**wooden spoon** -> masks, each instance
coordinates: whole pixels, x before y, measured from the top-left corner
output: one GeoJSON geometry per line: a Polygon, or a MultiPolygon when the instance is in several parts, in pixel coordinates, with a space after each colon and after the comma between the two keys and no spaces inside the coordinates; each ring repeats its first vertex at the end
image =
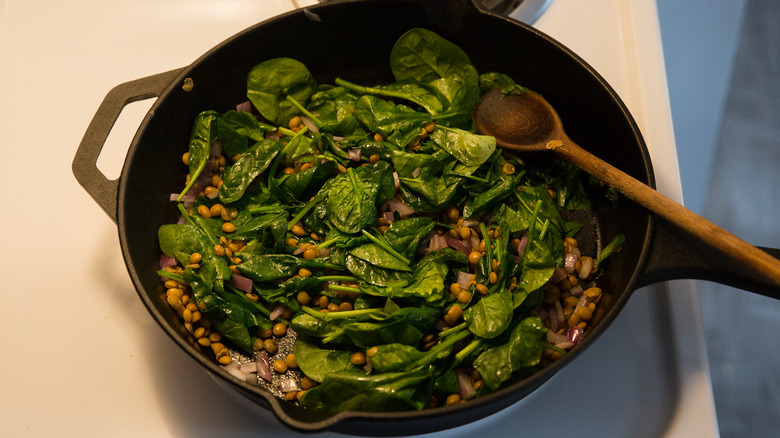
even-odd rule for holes
{"type": "Polygon", "coordinates": [[[494,89],[484,95],[474,108],[473,119],[476,128],[480,133],[496,137],[497,146],[522,152],[552,151],[560,158],[573,164],[669,222],[763,274],[780,286],[780,261],[707,220],[581,148],[565,134],[560,118],[551,105],[539,94],[531,91],[505,92],[500,89],[494,89]]]}

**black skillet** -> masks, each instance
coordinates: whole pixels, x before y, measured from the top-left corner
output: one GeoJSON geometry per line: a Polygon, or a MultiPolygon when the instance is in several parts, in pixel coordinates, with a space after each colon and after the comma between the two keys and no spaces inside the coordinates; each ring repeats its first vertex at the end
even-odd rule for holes
{"type": "MultiPolygon", "coordinates": [[[[122,84],[109,92],[88,128],[72,164],[75,177],[118,226],[119,237],[126,266],[142,301],[163,330],[196,361],[253,401],[272,410],[282,423],[301,431],[332,430],[361,435],[396,435],[425,433],[457,426],[489,416],[528,395],[577,357],[609,326],[635,289],[657,282],[680,278],[705,279],[780,298],[780,288],[686,235],[625,198],[616,210],[606,202],[596,201],[582,239],[595,251],[618,234],[626,235],[624,250],[610,261],[609,271],[601,285],[606,294],[587,337],[565,357],[537,374],[495,393],[457,407],[439,408],[419,412],[371,413],[346,412],[331,416],[311,412],[279,399],[266,390],[238,381],[201,353],[166,302],[156,271],[159,267],[158,226],[176,221],[176,207],[169,200],[169,194],[180,190],[186,172],[179,159],[186,148],[195,115],[209,108],[223,113],[245,99],[245,77],[251,67],[266,59],[283,56],[294,57],[306,64],[321,84],[331,82],[336,76],[366,84],[392,81],[388,58],[393,43],[404,31],[417,26],[436,30],[468,52],[479,72],[502,71],[522,84],[541,93],[558,111],[570,137],[599,157],[653,187],[653,171],[645,144],[633,118],[612,88],[579,57],[543,33],[521,23],[479,10],[476,1],[406,0],[373,0],[329,3],[287,13],[258,24],[226,40],[187,67],[122,84]],[[153,97],[158,97],[132,141],[119,179],[108,181],[95,164],[113,124],[126,104],[153,97]],[[189,93],[181,88],[185,78],[193,79],[194,87],[189,93]]],[[[770,250],[776,257],[780,251],[770,250]]]]}

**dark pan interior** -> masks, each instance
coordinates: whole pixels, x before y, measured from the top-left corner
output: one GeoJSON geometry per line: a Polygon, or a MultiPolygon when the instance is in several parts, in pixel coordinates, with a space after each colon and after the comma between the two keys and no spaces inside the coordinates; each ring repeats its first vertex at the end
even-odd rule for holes
{"type": "MultiPolygon", "coordinates": [[[[490,415],[527,395],[573,359],[603,331],[628,298],[639,274],[651,228],[650,214],[624,199],[616,212],[608,202],[599,202],[592,213],[597,219],[592,245],[600,248],[620,232],[628,239],[623,252],[611,262],[609,275],[603,287],[609,297],[590,336],[561,361],[529,379],[487,397],[456,408],[442,408],[420,412],[367,414],[343,413],[333,417],[317,415],[281,401],[263,391],[235,381],[199,351],[165,301],[164,292],[155,273],[159,266],[157,227],[176,220],[176,210],[168,195],[181,189],[186,171],[180,160],[186,150],[193,121],[200,111],[211,109],[223,112],[246,100],[245,77],[251,67],[264,60],[279,56],[294,57],[308,66],[320,83],[329,83],[337,76],[359,83],[380,83],[392,80],[388,59],[393,42],[405,31],[414,27],[435,27],[426,20],[420,1],[376,1],[331,4],[310,8],[319,18],[319,22],[299,11],[280,16],[237,34],[193,63],[157,102],[132,143],[123,171],[119,193],[118,216],[119,234],[127,266],[142,301],[168,334],[197,361],[257,402],[270,407],[284,423],[298,430],[333,429],[348,433],[393,435],[429,432],[459,425],[490,415]],[[184,78],[192,78],[195,89],[186,93],[180,88],[184,78]]],[[[538,32],[507,19],[476,12],[463,29],[451,39],[469,54],[480,72],[499,71],[509,74],[518,82],[543,94],[557,109],[570,136],[582,146],[640,180],[652,184],[652,172],[641,136],[627,111],[609,86],[578,58],[538,32]]]]}

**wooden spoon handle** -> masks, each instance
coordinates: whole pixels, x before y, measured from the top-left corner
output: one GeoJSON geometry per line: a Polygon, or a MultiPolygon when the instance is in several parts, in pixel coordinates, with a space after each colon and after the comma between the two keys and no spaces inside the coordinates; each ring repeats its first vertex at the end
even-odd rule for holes
{"type": "Polygon", "coordinates": [[[657,215],[726,254],[773,280],[776,284],[780,285],[780,261],[686,208],[662,194],[586,151],[567,138],[560,147],[554,148],[554,152],[564,159],[572,163],[657,215]]]}

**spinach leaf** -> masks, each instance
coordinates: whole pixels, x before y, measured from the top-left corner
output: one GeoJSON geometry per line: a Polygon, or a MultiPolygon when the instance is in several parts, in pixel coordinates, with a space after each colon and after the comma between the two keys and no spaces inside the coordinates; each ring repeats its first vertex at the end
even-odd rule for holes
{"type": "Polygon", "coordinates": [[[431,122],[432,118],[430,114],[416,111],[403,105],[396,105],[390,102],[372,95],[364,95],[354,104],[354,114],[363,125],[371,132],[379,132],[385,140],[394,145],[396,149],[402,149],[418,135],[424,126],[431,122]]]}
{"type": "Polygon", "coordinates": [[[305,375],[318,382],[323,381],[326,376],[334,373],[351,371],[362,373],[364,372],[351,364],[350,359],[353,353],[345,350],[328,349],[322,348],[316,344],[314,339],[306,336],[298,336],[296,340],[294,351],[295,357],[299,368],[305,375]]]}
{"type": "Polygon", "coordinates": [[[218,114],[214,111],[204,111],[198,115],[194,123],[189,143],[189,148],[188,152],[190,181],[185,187],[177,199],[180,203],[184,196],[195,183],[198,178],[205,168],[210,156],[211,147],[216,137],[216,131],[215,127],[218,114]]]}
{"type": "Polygon", "coordinates": [[[266,282],[291,277],[296,274],[300,268],[338,268],[327,263],[316,260],[308,260],[288,254],[263,254],[261,255],[255,255],[238,265],[237,269],[250,278],[259,282],[266,282]]]}
{"type": "Polygon", "coordinates": [[[374,165],[355,168],[349,168],[347,174],[341,174],[327,181],[319,192],[323,200],[323,209],[315,211],[318,215],[322,215],[321,219],[326,220],[333,226],[343,233],[350,234],[359,233],[363,228],[376,223],[377,215],[376,203],[384,202],[390,193],[394,193],[392,171],[386,162],[379,162],[374,165]]]}
{"type": "Polygon", "coordinates": [[[406,219],[393,221],[388,227],[384,234],[384,236],[393,248],[409,259],[413,259],[415,254],[421,245],[430,235],[435,225],[434,221],[430,218],[426,216],[419,216],[406,219]]]}
{"type": "Polygon", "coordinates": [[[496,150],[496,141],[494,137],[475,134],[459,129],[446,127],[438,125],[430,135],[430,138],[441,148],[445,150],[462,163],[468,166],[479,166],[488,160],[496,150]]]}
{"type": "Polygon", "coordinates": [[[227,203],[235,202],[240,199],[253,180],[263,172],[264,172],[281,148],[280,144],[276,140],[270,139],[265,139],[258,142],[239,158],[235,163],[224,169],[222,178],[223,184],[219,192],[219,198],[222,202],[227,203]]]}
{"type": "Polygon", "coordinates": [[[376,354],[370,358],[373,371],[382,373],[389,372],[395,372],[407,370],[413,370],[414,364],[421,360],[426,356],[425,352],[420,351],[414,346],[399,344],[387,344],[377,346],[376,354]]]}
{"type": "Polygon", "coordinates": [[[378,267],[357,257],[348,254],[345,258],[345,267],[355,276],[367,283],[378,286],[386,286],[392,283],[404,282],[408,282],[410,278],[410,274],[404,271],[392,270],[378,267]]]}
{"type": "Polygon", "coordinates": [[[290,58],[275,58],[263,62],[250,69],[247,80],[247,96],[253,105],[264,118],[276,125],[287,125],[288,121],[298,113],[298,109],[286,97],[290,96],[302,104],[306,104],[316,88],[316,81],[303,63],[290,58]]]}
{"type": "Polygon", "coordinates": [[[300,402],[302,407],[323,412],[357,411],[380,412],[414,410],[423,409],[427,404],[427,386],[428,375],[425,370],[414,372],[406,372],[375,374],[357,374],[353,372],[339,372],[330,374],[325,377],[321,384],[305,392],[300,402]]]}
{"type": "Polygon", "coordinates": [[[490,72],[479,75],[479,86],[482,92],[485,93],[495,88],[502,88],[508,86],[515,85],[515,81],[510,77],[505,74],[498,72],[490,72]]]}
{"type": "Polygon", "coordinates": [[[429,82],[441,78],[453,78],[464,84],[478,85],[478,74],[476,69],[472,64],[468,56],[461,48],[437,34],[426,29],[416,28],[408,31],[399,38],[392,49],[390,57],[390,65],[394,76],[397,81],[412,79],[422,82],[429,82]]]}
{"type": "Polygon", "coordinates": [[[350,93],[346,88],[340,87],[328,87],[330,88],[318,90],[311,98],[311,103],[308,108],[311,112],[317,114],[321,123],[320,131],[342,136],[359,135],[365,134],[365,130],[362,126],[360,122],[354,114],[353,109],[358,97],[350,93]]]}
{"type": "Polygon", "coordinates": [[[381,268],[399,271],[412,271],[408,264],[402,261],[380,246],[374,243],[369,243],[360,246],[349,251],[349,254],[353,256],[361,259],[373,265],[381,268]]]}
{"type": "Polygon", "coordinates": [[[416,210],[424,212],[438,212],[451,205],[456,203],[462,183],[460,178],[444,175],[445,169],[455,161],[447,152],[439,150],[432,154],[418,153],[412,153],[397,151],[393,154],[392,161],[399,178],[401,194],[408,205],[416,210]]]}
{"type": "Polygon", "coordinates": [[[463,312],[463,316],[469,330],[476,335],[483,338],[492,339],[502,334],[509,326],[512,320],[513,312],[514,308],[511,294],[507,291],[500,291],[483,297],[474,305],[470,307],[463,312]]]}
{"type": "Polygon", "coordinates": [[[496,390],[505,382],[509,380],[517,373],[529,368],[535,367],[539,364],[543,348],[542,343],[545,339],[547,330],[538,317],[528,317],[523,320],[512,329],[508,342],[484,351],[474,361],[474,366],[480,373],[484,382],[489,388],[496,390]]]}
{"type": "Polygon", "coordinates": [[[337,170],[337,164],[334,160],[325,162],[301,171],[293,175],[284,175],[276,179],[272,179],[270,189],[281,201],[288,203],[301,203],[309,200],[323,185],[328,180],[333,177],[337,170]]]}
{"type": "Polygon", "coordinates": [[[260,141],[265,138],[265,133],[275,131],[277,127],[259,122],[252,114],[244,111],[239,111],[231,110],[219,116],[216,123],[216,134],[224,151],[228,157],[233,157],[245,153],[249,146],[249,140],[260,141]]]}

